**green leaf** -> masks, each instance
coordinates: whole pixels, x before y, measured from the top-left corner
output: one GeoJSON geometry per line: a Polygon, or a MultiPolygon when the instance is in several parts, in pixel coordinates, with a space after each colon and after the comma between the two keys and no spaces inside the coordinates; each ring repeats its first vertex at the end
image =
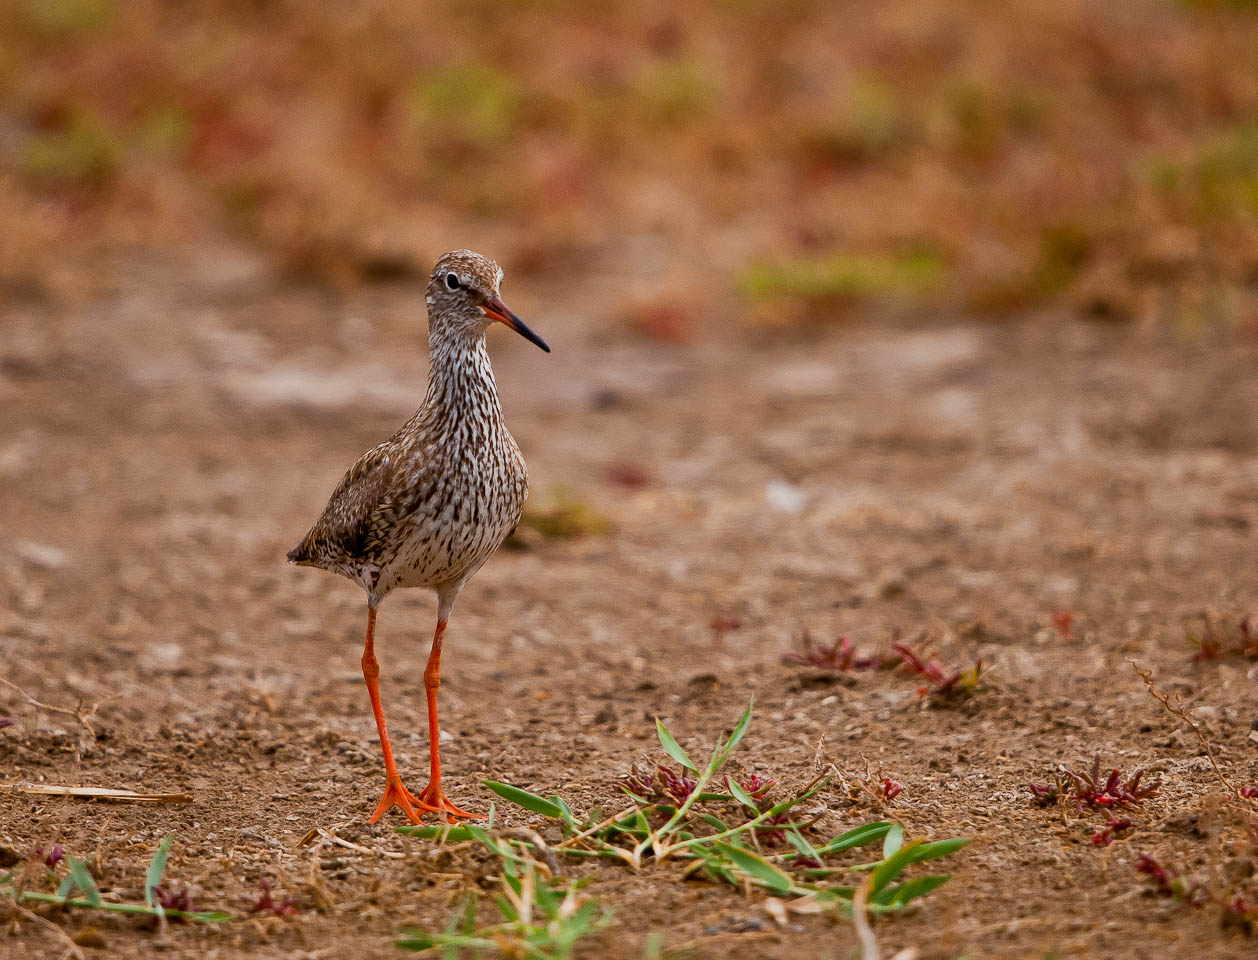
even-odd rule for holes
{"type": "Polygon", "coordinates": [[[841,872],[841,868],[805,868],[800,871],[803,876],[810,879],[827,879],[837,873],[841,872]]]}
{"type": "Polygon", "coordinates": [[[560,815],[564,822],[565,828],[569,829],[573,832],[579,832],[580,826],[575,814],[567,803],[559,795],[552,795],[548,798],[560,809],[560,815]]]}
{"type": "Polygon", "coordinates": [[[483,782],[485,786],[508,801],[531,811],[553,819],[562,819],[562,809],[555,803],[541,796],[508,784],[488,780],[483,782]]]}
{"type": "Polygon", "coordinates": [[[915,849],[909,863],[917,863],[946,856],[963,848],[971,842],[971,838],[953,838],[950,839],[919,844],[915,849]]]}
{"type": "Polygon", "coordinates": [[[737,800],[756,814],[761,813],[755,801],[741,785],[732,777],[727,777],[729,789],[733,795],[737,800]]]}
{"type": "Polygon", "coordinates": [[[751,851],[723,843],[718,842],[713,845],[730,859],[737,868],[750,876],[760,880],[771,889],[780,893],[788,893],[792,887],[792,881],[789,875],[776,866],[751,851]]]}
{"type": "Polygon", "coordinates": [[[475,929],[475,923],[478,897],[474,892],[469,894],[466,899],[461,933],[466,936],[473,936],[475,929]]]}
{"type": "Polygon", "coordinates": [[[717,882],[735,886],[739,885],[737,877],[714,856],[704,859],[704,870],[710,878],[717,882]]]}
{"type": "Polygon", "coordinates": [[[554,919],[558,911],[560,902],[556,894],[545,881],[539,879],[535,886],[534,900],[548,919],[554,919]]]}
{"type": "Polygon", "coordinates": [[[883,858],[885,859],[895,854],[903,846],[903,825],[899,823],[895,823],[887,833],[884,839],[883,848],[883,858]]]}
{"type": "Polygon", "coordinates": [[[754,702],[754,695],[753,695],[728,739],[713,758],[713,770],[717,769],[732,753],[734,749],[744,736],[749,728],[754,702]]]}
{"type": "Polygon", "coordinates": [[[731,734],[728,744],[728,749],[731,750],[739,743],[749,728],[754,704],[754,693],[748,704],[731,734]]]}
{"type": "Polygon", "coordinates": [[[833,903],[837,902],[842,906],[850,907],[850,902],[854,899],[856,891],[855,887],[828,887],[813,891],[813,895],[820,901],[824,903],[833,903]]]}
{"type": "Polygon", "coordinates": [[[222,923],[230,921],[234,919],[231,914],[221,911],[198,912],[171,910],[166,910],[167,917],[179,917],[189,919],[195,919],[204,922],[222,923]]]}
{"type": "Polygon", "coordinates": [[[19,894],[11,888],[3,891],[8,896],[26,901],[34,901],[83,908],[92,908],[113,912],[147,916],[157,916],[163,912],[165,916],[191,919],[206,922],[225,922],[234,919],[231,915],[224,912],[202,912],[171,910],[163,910],[142,904],[104,902],[99,900],[92,902],[86,899],[69,898],[65,895],[76,885],[71,877],[67,877],[60,887],[65,890],[65,894],[51,894],[32,891],[24,891],[19,894]]]}
{"type": "Polygon", "coordinates": [[[393,828],[398,833],[423,839],[439,839],[443,841],[452,843],[463,842],[475,839],[466,826],[452,826],[443,824],[432,826],[397,826],[393,828]]]}
{"type": "Polygon", "coordinates": [[[836,853],[856,847],[868,845],[884,838],[893,825],[886,821],[880,821],[852,829],[834,838],[821,847],[820,852],[824,854],[836,853]]]}
{"type": "Polygon", "coordinates": [[[902,906],[917,898],[925,895],[941,886],[949,880],[951,875],[929,875],[917,877],[882,891],[873,901],[878,904],[889,906],[902,906]]]}
{"type": "Polygon", "coordinates": [[[803,856],[820,862],[822,858],[820,854],[816,849],[796,828],[792,827],[786,831],[786,838],[796,849],[803,856]]]}
{"type": "Polygon", "coordinates": [[[511,923],[515,923],[519,921],[519,916],[511,902],[505,897],[495,897],[494,899],[499,911],[504,918],[511,923]]]}
{"type": "Polygon", "coordinates": [[[67,856],[66,860],[73,883],[83,892],[85,898],[91,906],[98,907],[102,904],[99,889],[83,861],[77,858],[67,856]]]}
{"type": "Polygon", "coordinates": [[[706,813],[701,813],[700,816],[703,820],[721,832],[726,832],[729,828],[723,821],[713,815],[706,813]]]}
{"type": "Polygon", "coordinates": [[[871,899],[904,871],[913,861],[913,856],[920,845],[920,841],[912,841],[890,857],[885,859],[874,869],[869,881],[871,899]]]}
{"type": "Polygon", "coordinates": [[[422,951],[432,949],[436,946],[436,942],[430,933],[420,930],[403,929],[401,938],[394,941],[394,945],[402,949],[413,951],[422,951]]]}
{"type": "Polygon", "coordinates": [[[153,888],[160,886],[164,873],[173,842],[173,835],[168,834],[159,844],[146,871],[144,892],[146,903],[152,907],[156,906],[153,888]]]}
{"type": "Polygon", "coordinates": [[[665,751],[673,760],[689,770],[698,772],[698,769],[661,721],[657,717],[656,724],[658,738],[665,751]]]}
{"type": "Polygon", "coordinates": [[[463,917],[457,912],[452,916],[450,921],[442,938],[444,945],[442,951],[443,960],[458,960],[458,949],[456,945],[450,943],[450,939],[458,936],[459,932],[460,922],[463,917]]]}

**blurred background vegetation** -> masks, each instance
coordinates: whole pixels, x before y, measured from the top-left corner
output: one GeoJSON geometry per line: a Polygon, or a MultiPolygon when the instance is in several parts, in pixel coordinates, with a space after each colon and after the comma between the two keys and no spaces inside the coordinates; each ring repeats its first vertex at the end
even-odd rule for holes
{"type": "Polygon", "coordinates": [[[1258,323],[1258,3],[1229,0],[831,2],[827,0],[613,0],[592,5],[574,0],[364,0],[331,4],[320,0],[0,0],[0,295],[74,299],[106,288],[127,255],[226,240],[255,246],[282,272],[339,287],[422,272],[441,249],[466,242],[493,251],[513,276],[562,279],[575,273],[646,277],[659,296],[628,310],[628,320],[654,338],[685,339],[691,314],[713,308],[712,290],[730,298],[747,323],[779,324],[840,316],[874,306],[888,315],[1008,314],[1053,306],[1111,320],[1187,319],[1258,323]]]}

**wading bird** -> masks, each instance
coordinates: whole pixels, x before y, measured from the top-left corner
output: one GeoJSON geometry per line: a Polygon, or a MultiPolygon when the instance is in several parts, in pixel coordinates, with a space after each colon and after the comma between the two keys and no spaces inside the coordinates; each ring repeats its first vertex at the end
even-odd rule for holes
{"type": "Polygon", "coordinates": [[[434,812],[450,822],[455,818],[480,818],[450,803],[442,789],[437,706],[443,634],[460,589],[517,526],[528,491],[525,461],[505,425],[486,344],[486,332],[493,322],[501,322],[549,353],[549,346],[504,305],[498,290],[504,274],[495,262],[469,250],[456,250],[438,259],[425,292],[429,324],[429,378],[424,404],[394,435],[359,458],[337,486],[321,516],[288,558],[292,563],[317,567],[351,579],[367,592],[368,612],[362,667],[379,734],[387,776],[384,795],[369,821],[374,823],[395,805],[414,823],[422,812],[434,812]],[[391,751],[380,694],[373,638],[378,606],[385,596],[398,587],[425,587],[436,591],[437,624],[425,673],[430,745],[430,781],[417,797],[403,785],[391,751]]]}

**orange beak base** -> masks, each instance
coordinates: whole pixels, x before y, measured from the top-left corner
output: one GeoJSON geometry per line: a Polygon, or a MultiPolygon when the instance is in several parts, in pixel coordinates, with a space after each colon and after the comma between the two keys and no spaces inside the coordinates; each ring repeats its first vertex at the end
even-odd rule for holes
{"type": "Polygon", "coordinates": [[[507,307],[500,297],[495,296],[481,305],[482,311],[491,319],[502,323],[510,328],[546,352],[550,353],[550,348],[543,339],[534,332],[516,315],[507,307]]]}

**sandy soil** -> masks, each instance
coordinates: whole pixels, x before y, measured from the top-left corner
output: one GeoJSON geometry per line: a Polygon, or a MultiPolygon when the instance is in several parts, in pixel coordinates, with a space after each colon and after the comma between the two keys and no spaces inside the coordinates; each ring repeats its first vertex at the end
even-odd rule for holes
{"type": "MultiPolygon", "coordinates": [[[[1083,325],[1047,315],[1019,324],[895,328],[868,322],[771,337],[730,324],[705,327],[691,346],[650,342],[609,321],[598,289],[578,282],[560,289],[508,287],[509,301],[555,348],[549,357],[500,330],[491,343],[504,404],[542,500],[561,486],[612,521],[612,533],[566,541],[531,537],[496,556],[464,592],[448,632],[442,697],[450,794],[461,804],[487,809],[487,776],[587,804],[616,802],[615,779],[638,757],[656,755],[650,719],[661,715],[683,742],[701,751],[755,693],[758,713],[737,763],[790,784],[807,780],[818,757],[855,776],[869,764],[906,786],[889,811],[925,836],[973,835],[949,885],[877,930],[886,951],[914,945],[923,957],[1251,957],[1254,942],[1219,925],[1219,911],[1156,898],[1132,865],[1142,851],[1239,892],[1255,881],[1197,737],[1149,696],[1127,659],[1153,668],[1160,688],[1183,695],[1234,783],[1257,783],[1252,664],[1238,657],[1193,664],[1185,633],[1210,615],[1232,624],[1253,607],[1258,513],[1258,346],[1251,333],[1083,325]],[[894,672],[834,677],[780,663],[783,651],[849,634],[861,650],[883,649],[894,632],[932,631],[939,659],[960,665],[982,656],[989,687],[959,704],[932,704],[894,672]],[[1155,772],[1164,791],[1133,814],[1135,830],[1106,849],[1088,841],[1104,816],[1035,807],[1024,784],[1099,753],[1110,764],[1155,772]],[[645,486],[618,484],[610,468],[626,464],[648,473],[645,486]],[[1053,611],[1073,611],[1071,637],[1053,627],[1053,611]],[[740,623],[720,636],[709,625],[718,616],[740,623]]],[[[0,348],[0,658],[4,676],[38,699],[61,706],[100,702],[95,745],[70,721],[0,689],[0,711],[18,722],[0,733],[0,777],[192,793],[185,806],[110,806],[0,794],[0,843],[19,852],[56,842],[91,861],[103,888],[136,898],[152,847],[169,831],[178,838],[168,876],[193,883],[197,905],[240,912],[264,873],[301,903],[297,917],[170,929],[166,957],[396,957],[390,941],[405,924],[443,927],[460,891],[485,865],[365,823],[382,789],[378,747],[358,665],[365,601],[352,584],[282,562],[352,458],[400,424],[422,396],[424,323],[416,289],[401,284],[340,298],[277,283],[254,261],[227,250],[194,262],[130,264],[117,298],[70,308],[11,305],[0,348]],[[313,826],[399,858],[297,845],[313,826]]],[[[852,927],[813,916],[779,929],[754,895],[607,866],[588,889],[616,908],[615,924],[582,956],[641,957],[651,930],[700,957],[851,956],[852,927]]],[[[431,597],[412,590],[388,599],[378,627],[385,696],[401,768],[420,786],[427,749],[421,672],[434,617],[431,597]]],[[[77,915],[57,920],[70,933],[91,922],[116,957],[150,956],[157,935],[130,920],[77,915]]],[[[57,956],[51,934],[25,922],[0,956],[57,956]]],[[[829,793],[826,824],[838,828],[878,816],[829,793]]]]}

